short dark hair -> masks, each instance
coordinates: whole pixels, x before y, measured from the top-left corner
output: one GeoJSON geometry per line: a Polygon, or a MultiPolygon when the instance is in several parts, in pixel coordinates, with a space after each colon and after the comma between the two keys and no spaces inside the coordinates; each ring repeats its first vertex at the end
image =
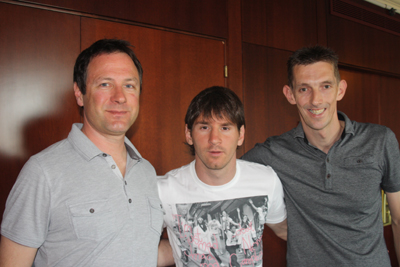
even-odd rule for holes
{"type": "Polygon", "coordinates": [[[128,41],[115,39],[101,39],[92,44],[91,46],[81,52],[76,60],[74,68],[73,81],[76,82],[78,87],[83,95],[87,94],[86,93],[86,88],[87,70],[90,62],[94,58],[103,54],[121,53],[125,53],[131,58],[135,65],[137,69],[139,76],[140,81],[140,85],[142,85],[142,81],[143,71],[141,64],[135,54],[130,47],[132,46],[128,41]]]}
{"type": "Polygon", "coordinates": [[[340,75],[338,67],[338,60],[339,60],[338,56],[332,49],[318,45],[314,46],[304,47],[294,52],[290,57],[287,62],[288,81],[288,85],[293,89],[293,78],[294,80],[293,70],[296,65],[308,65],[319,62],[326,62],[332,64],[334,69],[334,74],[338,83],[340,80],[340,75]]]}
{"type": "MultiPolygon", "coordinates": [[[[236,125],[239,131],[242,126],[245,126],[245,120],[243,104],[237,95],[231,90],[227,88],[218,86],[213,86],[202,91],[194,97],[189,106],[185,118],[185,123],[189,131],[191,131],[194,123],[199,116],[202,116],[206,119],[216,116],[218,118],[225,118],[236,125]]],[[[189,145],[193,156],[195,153],[193,145],[189,145]]]]}

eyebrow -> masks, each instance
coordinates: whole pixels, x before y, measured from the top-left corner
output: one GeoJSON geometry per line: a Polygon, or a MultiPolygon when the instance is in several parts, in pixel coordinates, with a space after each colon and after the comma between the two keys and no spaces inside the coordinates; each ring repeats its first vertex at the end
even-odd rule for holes
{"type": "MultiPolygon", "coordinates": [[[[115,79],[108,77],[100,77],[96,79],[93,81],[96,83],[103,81],[114,81],[115,79]]],[[[128,82],[132,81],[138,83],[139,83],[139,80],[138,79],[134,77],[135,78],[127,78],[122,81],[127,82],[128,82]]]]}
{"type": "MultiPolygon", "coordinates": [[[[320,84],[335,84],[335,81],[330,80],[326,80],[319,83],[320,84]]],[[[294,86],[297,86],[295,87],[310,86],[310,84],[308,83],[302,83],[294,86]]]]}
{"type": "MultiPolygon", "coordinates": [[[[194,123],[194,125],[203,124],[210,124],[210,121],[200,120],[202,121],[198,121],[194,123]]],[[[230,126],[235,125],[234,123],[230,122],[225,122],[227,123],[223,123],[222,126],[230,126]]]]}

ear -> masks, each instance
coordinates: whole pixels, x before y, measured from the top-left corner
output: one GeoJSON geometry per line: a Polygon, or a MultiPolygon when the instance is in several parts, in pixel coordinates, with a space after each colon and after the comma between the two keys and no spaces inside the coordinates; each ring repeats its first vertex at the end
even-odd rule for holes
{"type": "Polygon", "coordinates": [[[77,104],[81,107],[85,106],[84,105],[83,100],[83,95],[82,93],[77,85],[76,81],[74,84],[74,94],[76,98],[77,104]]]}
{"type": "Polygon", "coordinates": [[[292,89],[287,85],[286,84],[283,88],[283,93],[290,104],[295,105],[296,103],[296,102],[292,89]]]}
{"type": "Polygon", "coordinates": [[[193,145],[193,141],[192,139],[191,132],[188,128],[186,123],[185,125],[185,131],[186,141],[189,145],[193,145]]]}
{"type": "Polygon", "coordinates": [[[239,132],[239,137],[237,146],[241,146],[243,144],[244,140],[245,133],[245,129],[244,125],[242,125],[239,132]]]}
{"type": "Polygon", "coordinates": [[[341,80],[339,83],[338,89],[337,100],[338,101],[339,101],[344,97],[347,87],[347,82],[345,80],[341,80]]]}

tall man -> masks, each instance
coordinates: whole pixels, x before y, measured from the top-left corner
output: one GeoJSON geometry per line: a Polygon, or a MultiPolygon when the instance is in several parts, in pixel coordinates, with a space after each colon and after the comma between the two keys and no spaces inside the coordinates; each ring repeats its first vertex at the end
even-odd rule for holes
{"type": "Polygon", "coordinates": [[[96,42],[80,54],[76,61],[74,71],[74,90],[77,103],[83,110],[83,124],[74,124],[68,138],[57,143],[30,158],[22,170],[8,198],[1,228],[0,266],[31,266],[33,261],[38,266],[157,266],[157,252],[162,225],[163,213],[157,193],[155,170],[150,163],[143,158],[125,135],[138,116],[142,76],[142,68],[140,63],[126,41],[104,39],[96,42]]]}
{"type": "Polygon", "coordinates": [[[159,191],[165,212],[164,220],[172,247],[176,265],[201,266],[243,266],[247,264],[258,267],[262,262],[262,232],[256,235],[255,226],[262,219],[280,237],[286,240],[286,211],[283,199],[283,189],[276,173],[269,167],[236,159],[236,149],[244,142],[245,123],[243,106],[239,98],[231,90],[221,87],[211,87],[200,92],[192,101],[187,111],[185,122],[186,141],[195,157],[194,161],[187,165],[168,173],[158,181],[159,191]],[[235,233],[222,231],[229,231],[229,227],[219,227],[219,234],[212,230],[213,220],[220,220],[219,226],[227,223],[221,220],[224,212],[230,215],[232,225],[238,225],[235,233]],[[257,205],[264,204],[268,206],[268,212],[264,218],[259,218],[250,206],[249,199],[257,205]],[[238,244],[249,249],[246,256],[238,244]],[[241,224],[241,218],[249,218],[245,226],[241,224]],[[193,219],[195,223],[194,228],[186,222],[193,219]],[[233,244],[232,239],[238,240],[233,244]],[[228,235],[230,240],[225,240],[228,235]]]}
{"type": "Polygon", "coordinates": [[[296,128],[280,136],[270,137],[263,144],[258,144],[243,156],[244,159],[272,166],[282,180],[288,212],[288,235],[287,266],[303,267],[324,266],[341,266],[364,267],[391,266],[383,235],[383,228],[381,216],[381,187],[386,191],[393,221],[393,230],[398,258],[400,246],[400,164],[399,145],[392,131],[384,126],[351,121],[344,113],[337,111],[337,102],[343,98],[347,87],[346,81],[340,79],[338,68],[338,57],[332,50],[319,46],[298,49],[288,60],[288,85],[284,85],[283,92],[290,104],[297,105],[300,118],[300,123],[296,128]]]}

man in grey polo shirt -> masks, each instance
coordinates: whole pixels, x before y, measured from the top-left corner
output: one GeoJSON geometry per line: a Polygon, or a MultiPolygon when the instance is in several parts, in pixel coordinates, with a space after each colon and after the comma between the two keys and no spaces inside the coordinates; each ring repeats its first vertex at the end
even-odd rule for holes
{"type": "Polygon", "coordinates": [[[338,68],[338,57],[332,50],[319,46],[303,48],[295,52],[288,60],[288,85],[284,86],[283,92],[290,104],[297,105],[300,118],[300,123],[296,128],[279,136],[270,137],[263,144],[258,144],[243,156],[244,159],[272,166],[281,179],[284,189],[288,215],[288,233],[287,266],[292,267],[334,266],[373,267],[391,266],[384,238],[381,214],[381,188],[386,191],[393,221],[392,225],[397,255],[400,256],[400,164],[399,145],[393,132],[385,126],[353,122],[343,113],[337,111],[337,102],[343,98],[347,87],[346,81],[340,79],[338,68]]]}
{"type": "Polygon", "coordinates": [[[74,91],[78,105],[83,108],[83,124],[74,124],[68,138],[57,143],[30,158],[23,168],[8,198],[1,228],[0,266],[31,266],[33,262],[37,266],[156,266],[158,246],[162,227],[163,213],[157,193],[155,170],[147,160],[143,159],[137,150],[125,136],[126,132],[134,122],[138,115],[142,76],[142,68],[138,60],[126,41],[105,39],[98,41],[78,55],[74,70],[74,91]]]}

